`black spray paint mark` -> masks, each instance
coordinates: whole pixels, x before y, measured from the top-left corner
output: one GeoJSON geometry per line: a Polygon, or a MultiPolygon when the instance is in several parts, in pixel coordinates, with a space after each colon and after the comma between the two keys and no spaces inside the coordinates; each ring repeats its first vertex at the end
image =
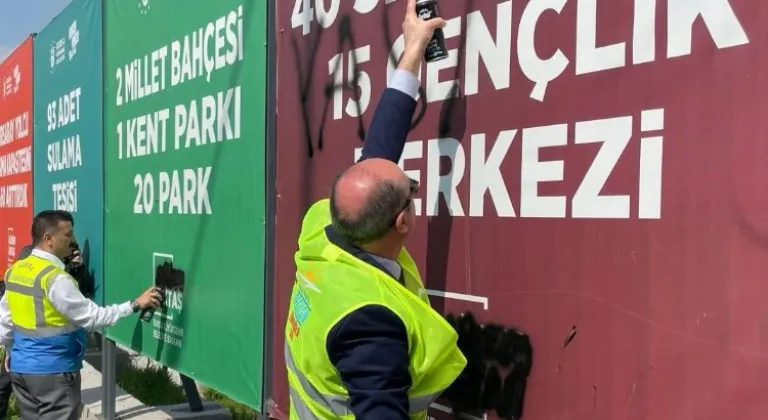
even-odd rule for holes
{"type": "Polygon", "coordinates": [[[467,359],[467,366],[457,380],[446,390],[444,397],[457,413],[479,414],[494,409],[501,419],[521,419],[523,412],[524,396],[528,377],[532,367],[532,348],[529,337],[513,328],[504,327],[497,324],[479,325],[470,311],[457,317],[449,314],[445,318],[456,329],[458,336],[458,346],[467,359]]]}
{"type": "MultiPolygon", "coordinates": [[[[339,85],[335,84],[331,76],[331,80],[326,84],[324,89],[325,101],[318,136],[318,149],[322,151],[324,129],[329,108],[333,99],[333,95],[336,90],[346,90],[352,93],[355,98],[359,99],[359,93],[355,87],[358,85],[359,75],[358,64],[354,54],[348,54],[353,72],[353,78],[346,84],[342,83],[339,85]]],[[[354,36],[351,29],[351,23],[349,14],[345,14],[340,21],[338,29],[338,42],[337,49],[340,53],[347,51],[352,51],[355,47],[354,36]]],[[[358,137],[362,142],[365,138],[365,130],[363,126],[362,111],[358,100],[354,101],[358,117],[357,118],[358,128],[357,133],[358,137]]],[[[341,63],[345,60],[341,59],[336,61],[336,64],[332,74],[336,74],[340,69],[341,63]]]]}
{"type": "Polygon", "coordinates": [[[300,97],[302,126],[304,130],[304,135],[308,145],[308,156],[313,157],[313,147],[311,129],[308,105],[308,98],[312,82],[313,75],[312,68],[316,58],[323,30],[322,27],[315,36],[314,44],[309,48],[310,56],[308,62],[310,66],[301,66],[301,55],[297,39],[294,34],[291,38],[297,69],[298,81],[300,97]]]}
{"type": "Polygon", "coordinates": [[[441,109],[437,130],[440,138],[450,137],[460,141],[466,132],[466,97],[461,94],[460,89],[460,69],[465,60],[467,38],[466,34],[469,33],[468,20],[466,17],[475,7],[475,0],[470,0],[465,2],[464,16],[463,21],[467,24],[460,36],[458,49],[457,64],[454,69],[453,80],[456,81],[447,95],[441,109]]]}
{"type": "MultiPolygon", "coordinates": [[[[160,306],[164,313],[167,312],[168,304],[168,291],[183,293],[185,282],[185,271],[174,268],[172,262],[166,261],[156,266],[155,273],[154,286],[160,289],[160,293],[163,300],[160,306]]],[[[154,317],[155,309],[147,308],[141,312],[140,318],[148,323],[154,317]]]]}
{"type": "MultiPolygon", "coordinates": [[[[322,27],[316,32],[308,49],[309,55],[306,60],[302,59],[297,37],[294,33],[291,39],[297,68],[302,124],[309,158],[314,156],[316,143],[318,152],[323,149],[325,129],[329,110],[332,105],[334,94],[339,90],[349,92],[354,99],[359,99],[357,84],[360,72],[354,54],[345,54],[354,49],[356,45],[349,14],[342,14],[338,25],[337,42],[337,52],[342,54],[342,59],[336,61],[336,65],[323,86],[324,103],[319,128],[314,134],[311,125],[309,97],[312,89],[317,87],[313,80],[313,72],[318,60],[317,56],[325,31],[322,27]],[[353,79],[337,84],[333,77],[339,70],[345,59],[352,60],[350,65],[353,70],[353,79]]],[[[459,91],[458,81],[445,98],[436,131],[440,138],[449,137],[460,140],[466,132],[466,101],[459,91]]],[[[393,41],[390,30],[390,20],[387,6],[382,11],[381,34],[389,55],[389,60],[394,68],[398,60],[391,48],[393,41]]],[[[422,122],[428,107],[425,89],[420,85],[419,90],[420,97],[416,115],[411,125],[412,130],[422,122]]],[[[458,51],[458,63],[454,71],[454,80],[459,80],[460,65],[463,61],[466,43],[466,29],[462,34],[458,51]]],[[[359,140],[364,141],[366,133],[359,101],[354,101],[357,113],[357,135],[359,140]]],[[[465,17],[474,7],[474,0],[466,2],[465,17]]]]}
{"type": "MultiPolygon", "coordinates": [[[[452,192],[448,192],[444,198],[436,203],[439,208],[437,215],[428,219],[427,228],[428,245],[426,258],[427,262],[426,271],[430,280],[430,288],[441,290],[447,290],[448,264],[452,259],[449,255],[449,246],[451,241],[454,219],[450,214],[448,206],[452,199],[452,192]]],[[[459,42],[457,63],[452,76],[456,81],[448,94],[447,100],[443,104],[438,123],[434,128],[434,133],[442,138],[449,137],[462,141],[466,128],[466,98],[460,97],[459,80],[459,69],[463,64],[466,41],[465,37],[467,32],[466,27],[459,42]]],[[[442,143],[438,143],[439,154],[451,157],[452,164],[455,161],[457,151],[443,150],[442,143]]],[[[465,4],[465,16],[474,8],[474,0],[467,0],[465,4]]],[[[439,312],[444,313],[445,300],[437,300],[435,307],[439,312]]],[[[422,100],[426,100],[426,94],[422,92],[422,100]]]]}
{"type": "Polygon", "coordinates": [[[171,262],[166,261],[156,266],[155,286],[165,290],[180,291],[184,291],[185,279],[185,272],[177,268],[174,268],[171,262]]]}
{"type": "MultiPolygon", "coordinates": [[[[309,99],[311,90],[315,86],[313,82],[313,70],[318,59],[317,55],[325,30],[321,27],[314,37],[313,43],[309,49],[309,56],[307,61],[303,64],[296,35],[291,36],[297,68],[300,98],[302,123],[309,157],[314,157],[314,137],[311,125],[309,99]]],[[[320,124],[317,134],[317,149],[322,151],[324,142],[324,133],[327,116],[333,100],[334,93],[338,90],[350,91],[355,98],[359,96],[356,88],[359,76],[358,64],[354,54],[344,54],[341,59],[336,61],[335,68],[324,85],[323,92],[325,98],[320,124]],[[354,70],[353,79],[346,83],[336,84],[333,77],[340,69],[344,56],[348,56],[352,61],[351,66],[354,70]]],[[[349,14],[343,14],[338,25],[337,44],[337,51],[342,54],[355,48],[354,36],[352,32],[349,14]]],[[[358,137],[362,142],[365,138],[365,131],[359,101],[355,101],[358,117],[358,137]]]]}
{"type": "MultiPolygon", "coordinates": [[[[155,281],[155,286],[160,288],[162,292],[163,301],[160,308],[164,314],[167,314],[170,297],[167,292],[170,291],[183,294],[185,286],[186,275],[184,271],[174,267],[172,262],[167,261],[156,266],[155,281]]],[[[167,316],[161,316],[156,327],[163,336],[166,334],[167,325],[169,321],[167,316]]],[[[165,348],[165,340],[161,338],[158,342],[156,352],[156,359],[160,360],[165,348]]]]}

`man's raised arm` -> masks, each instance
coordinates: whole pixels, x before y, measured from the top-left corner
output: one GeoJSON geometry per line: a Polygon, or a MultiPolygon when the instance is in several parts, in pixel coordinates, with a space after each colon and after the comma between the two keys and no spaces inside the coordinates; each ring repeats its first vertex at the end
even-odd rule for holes
{"type": "Polygon", "coordinates": [[[398,163],[402,154],[408,133],[410,129],[417,104],[416,100],[420,84],[418,77],[426,46],[430,39],[435,28],[444,26],[445,22],[438,18],[428,26],[420,26],[417,21],[411,24],[406,20],[403,27],[405,40],[404,52],[397,68],[388,82],[388,86],[384,91],[376,108],[365,142],[360,160],[371,158],[383,158],[398,163]]]}

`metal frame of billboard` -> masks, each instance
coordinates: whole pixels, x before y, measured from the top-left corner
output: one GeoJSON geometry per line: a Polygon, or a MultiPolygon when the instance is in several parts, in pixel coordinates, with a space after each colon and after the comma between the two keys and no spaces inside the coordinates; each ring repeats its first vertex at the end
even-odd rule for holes
{"type": "Polygon", "coordinates": [[[274,308],[275,302],[273,298],[275,279],[274,280],[275,266],[274,250],[276,203],[276,170],[277,160],[276,139],[277,65],[277,51],[276,28],[277,0],[267,0],[267,36],[266,119],[265,155],[266,201],[265,259],[264,282],[264,312],[263,369],[262,394],[262,413],[263,418],[269,418],[268,413],[274,402],[272,398],[273,359],[274,355],[270,339],[274,333],[274,308]]]}

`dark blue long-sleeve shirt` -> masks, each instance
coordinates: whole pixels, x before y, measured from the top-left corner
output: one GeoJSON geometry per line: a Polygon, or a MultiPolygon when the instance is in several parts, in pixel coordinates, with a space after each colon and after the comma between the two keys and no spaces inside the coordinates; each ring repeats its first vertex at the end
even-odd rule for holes
{"type": "MultiPolygon", "coordinates": [[[[334,326],[327,338],[326,345],[330,360],[337,369],[350,397],[350,408],[356,418],[369,420],[384,419],[390,420],[407,419],[409,410],[408,391],[412,384],[409,369],[410,364],[407,331],[401,319],[388,308],[378,305],[368,305],[353,311],[334,326]]],[[[415,76],[402,70],[396,70],[390,82],[390,87],[384,91],[374,114],[360,159],[383,158],[397,163],[401,157],[416,106],[416,94],[420,83],[415,76]]],[[[378,261],[361,250],[347,243],[329,227],[325,230],[329,240],[356,257],[389,273],[378,261]]]]}

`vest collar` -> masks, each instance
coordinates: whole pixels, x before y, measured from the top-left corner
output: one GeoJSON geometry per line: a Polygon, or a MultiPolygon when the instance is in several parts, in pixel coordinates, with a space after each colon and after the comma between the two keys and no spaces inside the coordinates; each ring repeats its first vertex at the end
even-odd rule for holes
{"type": "MultiPolygon", "coordinates": [[[[359,248],[349,243],[329,224],[325,229],[326,236],[331,243],[337,246],[356,258],[380,270],[401,283],[404,284],[402,269],[398,264],[400,271],[399,275],[395,276],[395,274],[379,260],[380,257],[375,257],[359,248]]],[[[398,263],[393,261],[396,265],[398,263]]]]}
{"type": "Polygon", "coordinates": [[[58,257],[48,252],[36,248],[32,250],[31,255],[44,259],[50,262],[60,269],[66,269],[63,263],[58,257]]]}

